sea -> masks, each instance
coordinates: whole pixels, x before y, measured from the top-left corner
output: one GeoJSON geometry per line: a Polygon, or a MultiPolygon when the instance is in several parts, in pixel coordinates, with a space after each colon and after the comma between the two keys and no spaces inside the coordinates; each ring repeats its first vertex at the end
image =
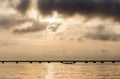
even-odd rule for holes
{"type": "Polygon", "coordinates": [[[55,63],[26,63],[22,62],[17,64],[15,63],[3,63],[5,64],[0,63],[0,79],[120,79],[120,65],[119,61],[118,63],[112,63],[108,62],[104,63],[79,63],[71,64],[55,63]]]}

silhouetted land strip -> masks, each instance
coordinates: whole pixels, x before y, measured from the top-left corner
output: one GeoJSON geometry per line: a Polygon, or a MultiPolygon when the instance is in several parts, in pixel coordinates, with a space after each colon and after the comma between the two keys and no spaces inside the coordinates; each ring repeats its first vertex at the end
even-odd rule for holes
{"type": "Polygon", "coordinates": [[[45,63],[43,62],[50,63],[56,63],[54,62],[58,63],[69,64],[73,64],[79,62],[88,63],[92,62],[93,63],[101,62],[100,63],[110,62],[113,63],[120,62],[120,60],[0,60],[0,62],[4,64],[5,63],[12,62],[10,63],[15,62],[17,64],[21,62],[30,63],[31,63],[31,64],[35,62],[40,63],[45,63]]]}

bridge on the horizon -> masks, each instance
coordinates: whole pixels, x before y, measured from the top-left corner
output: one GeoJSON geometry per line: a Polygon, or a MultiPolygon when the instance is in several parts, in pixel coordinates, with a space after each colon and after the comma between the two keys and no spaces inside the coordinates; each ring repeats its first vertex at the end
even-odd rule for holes
{"type": "Polygon", "coordinates": [[[69,64],[73,64],[78,62],[85,63],[91,63],[89,62],[94,63],[102,63],[109,62],[113,63],[120,62],[120,60],[0,60],[0,63],[4,64],[5,63],[16,63],[17,64],[22,62],[27,63],[32,63],[30,64],[35,63],[58,63],[69,64]]]}

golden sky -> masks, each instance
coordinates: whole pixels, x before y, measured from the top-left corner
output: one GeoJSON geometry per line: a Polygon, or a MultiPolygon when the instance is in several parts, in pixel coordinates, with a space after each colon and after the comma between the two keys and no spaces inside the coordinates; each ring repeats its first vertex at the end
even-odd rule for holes
{"type": "Polygon", "coordinates": [[[24,60],[31,60],[29,59],[36,60],[41,60],[45,59],[48,60],[59,60],[68,59],[72,60],[87,59],[119,59],[120,51],[120,20],[119,22],[120,14],[119,16],[120,10],[120,5],[119,7],[120,1],[110,0],[74,0],[21,0],[0,0],[0,60],[6,59],[13,60],[19,59],[24,60]]]}

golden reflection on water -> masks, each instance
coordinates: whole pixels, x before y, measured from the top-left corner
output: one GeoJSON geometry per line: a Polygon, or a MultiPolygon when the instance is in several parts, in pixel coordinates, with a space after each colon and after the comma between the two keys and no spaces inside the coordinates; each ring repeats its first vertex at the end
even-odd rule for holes
{"type": "Polygon", "coordinates": [[[6,63],[4,64],[0,64],[0,79],[120,79],[120,63],[113,63],[115,64],[109,63],[102,63],[104,64],[98,63],[82,63],[70,64],[54,63],[49,63],[51,64],[45,63],[40,63],[42,64],[36,63],[31,64],[27,63],[21,63],[17,64],[13,63],[6,63]]]}

